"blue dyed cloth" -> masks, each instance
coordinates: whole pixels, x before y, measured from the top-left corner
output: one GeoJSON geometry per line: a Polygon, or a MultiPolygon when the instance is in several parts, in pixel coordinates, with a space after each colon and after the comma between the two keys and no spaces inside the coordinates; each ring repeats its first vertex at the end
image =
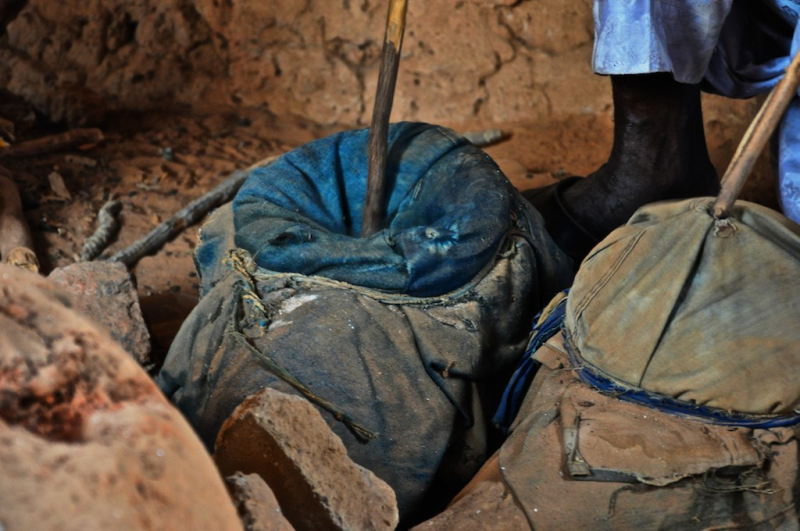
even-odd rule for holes
{"type": "MultiPolygon", "coordinates": [[[[417,123],[401,123],[390,126],[387,174],[388,206],[383,230],[368,238],[360,238],[367,174],[367,130],[345,132],[301,146],[271,164],[253,172],[235,198],[233,208],[236,246],[248,251],[263,270],[322,276],[374,289],[417,296],[437,296],[465,285],[491,263],[510,228],[512,187],[487,155],[447,128],[417,123]]],[[[219,257],[197,254],[198,269],[213,268],[219,257]]]]}
{"type": "MultiPolygon", "coordinates": [[[[493,424],[507,434],[521,407],[529,387],[542,363],[533,359],[534,353],[546,342],[562,330],[565,317],[567,299],[565,296],[541,323],[542,312],[534,317],[530,340],[523,356],[505,389],[499,407],[492,420],[493,424]]],[[[568,289],[563,293],[569,293],[568,289]]]]}
{"type": "MultiPolygon", "coordinates": [[[[729,97],[747,98],[769,91],[780,79],[791,58],[800,48],[800,33],[797,29],[800,12],[800,1],[792,0],[594,0],[595,38],[593,68],[598,74],[617,75],[671,72],[677,81],[692,84],[701,83],[704,90],[729,97]]],[[[795,98],[787,112],[776,136],[780,202],[786,216],[800,223],[800,99],[795,98]]]]}

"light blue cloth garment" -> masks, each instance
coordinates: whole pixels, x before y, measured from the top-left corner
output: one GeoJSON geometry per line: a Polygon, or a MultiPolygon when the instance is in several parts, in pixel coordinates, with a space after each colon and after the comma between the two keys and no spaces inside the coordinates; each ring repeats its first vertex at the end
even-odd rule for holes
{"type": "MultiPolygon", "coordinates": [[[[683,83],[702,83],[703,90],[735,98],[747,98],[769,91],[781,77],[791,58],[800,48],[800,32],[796,31],[800,11],[800,0],[594,0],[595,38],[593,68],[598,74],[617,75],[671,72],[676,80],[683,83]]],[[[789,108],[778,132],[777,145],[780,202],[785,214],[800,223],[800,104],[796,99],[789,108]]]]}

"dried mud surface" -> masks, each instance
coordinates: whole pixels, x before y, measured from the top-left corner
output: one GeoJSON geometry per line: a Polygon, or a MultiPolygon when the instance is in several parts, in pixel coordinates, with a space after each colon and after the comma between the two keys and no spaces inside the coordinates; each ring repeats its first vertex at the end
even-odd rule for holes
{"type": "MultiPolygon", "coordinates": [[[[105,254],[110,255],[128,245],[171,216],[178,210],[220,182],[234,170],[275,154],[284,152],[321,134],[315,126],[296,120],[282,120],[278,126],[274,118],[264,114],[250,118],[244,114],[189,118],[175,115],[150,114],[119,116],[104,128],[106,141],[86,151],[74,149],[28,159],[8,159],[3,162],[11,171],[20,190],[27,220],[34,234],[36,249],[45,273],[54,268],[75,262],[83,244],[95,229],[97,212],[106,201],[116,197],[122,202],[121,229],[105,254]],[[67,199],[55,197],[47,176],[53,172],[60,174],[71,196],[67,199]]],[[[197,295],[197,281],[191,256],[196,243],[196,226],[185,231],[156,255],[143,258],[134,269],[140,297],[148,297],[163,292],[197,295]]],[[[48,131],[34,128],[24,133],[34,138],[48,131]]]]}
{"type": "MultiPolygon", "coordinates": [[[[53,119],[81,123],[109,110],[191,109],[202,112],[248,106],[312,117],[326,124],[367,124],[371,110],[384,27],[386,2],[371,0],[314,1],[310,0],[166,0],[162,2],[135,0],[78,3],[41,0],[17,0],[19,11],[0,20],[7,28],[7,38],[0,46],[0,77],[11,91],[25,96],[53,119]]],[[[597,113],[607,107],[601,81],[581,76],[592,44],[591,0],[567,3],[556,1],[469,0],[440,4],[410,2],[403,56],[403,76],[397,89],[396,110],[408,119],[467,126],[478,122],[540,117],[552,113],[597,113]]]]}

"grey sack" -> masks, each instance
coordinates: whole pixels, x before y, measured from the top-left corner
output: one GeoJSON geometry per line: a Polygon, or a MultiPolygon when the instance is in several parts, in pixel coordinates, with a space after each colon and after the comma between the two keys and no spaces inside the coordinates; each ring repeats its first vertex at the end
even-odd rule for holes
{"type": "Polygon", "coordinates": [[[157,381],[212,449],[219,427],[243,399],[265,387],[303,395],[319,408],[333,430],[342,438],[352,459],[389,483],[396,491],[401,517],[408,521],[432,492],[443,499],[461,488],[487,457],[486,417],[497,404],[494,398],[525,346],[533,310],[570,282],[571,264],[545,234],[539,214],[517,193],[488,156],[451,131],[423,124],[396,124],[390,131],[390,175],[392,179],[386,228],[369,239],[358,239],[362,191],[366,178],[366,131],[348,132],[301,147],[251,177],[232,204],[218,210],[203,228],[196,256],[204,296],[180,330],[157,381]]]}

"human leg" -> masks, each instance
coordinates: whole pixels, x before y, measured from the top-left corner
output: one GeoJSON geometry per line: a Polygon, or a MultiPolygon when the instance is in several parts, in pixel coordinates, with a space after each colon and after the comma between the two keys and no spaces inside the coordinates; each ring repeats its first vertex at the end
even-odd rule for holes
{"type": "Polygon", "coordinates": [[[573,258],[579,260],[602,238],[617,226],[624,223],[637,208],[651,201],[717,193],[718,182],[707,152],[704,135],[699,89],[734,0],[711,2],[699,0],[632,0],[625,2],[610,0],[594,0],[595,42],[592,65],[596,73],[610,76],[613,90],[615,127],[614,144],[607,163],[587,178],[562,183],[547,193],[525,194],[543,215],[548,229],[555,242],[573,258]]]}
{"type": "Polygon", "coordinates": [[[618,226],[624,224],[639,207],[654,201],[717,194],[719,183],[707,150],[703,126],[699,86],[676,82],[670,73],[654,73],[639,75],[611,75],[614,105],[614,140],[608,162],[588,177],[563,183],[546,193],[528,192],[524,194],[544,216],[547,229],[557,244],[577,262],[601,239],[618,226]]]}
{"type": "Polygon", "coordinates": [[[699,87],[676,82],[669,73],[622,76],[612,76],[615,128],[613,146],[607,163],[585,179],[577,181],[563,192],[562,199],[567,209],[581,225],[598,237],[602,237],[618,226],[625,223],[634,211],[645,204],[659,200],[716,194],[719,188],[717,176],[709,157],[704,136],[699,87]]]}

